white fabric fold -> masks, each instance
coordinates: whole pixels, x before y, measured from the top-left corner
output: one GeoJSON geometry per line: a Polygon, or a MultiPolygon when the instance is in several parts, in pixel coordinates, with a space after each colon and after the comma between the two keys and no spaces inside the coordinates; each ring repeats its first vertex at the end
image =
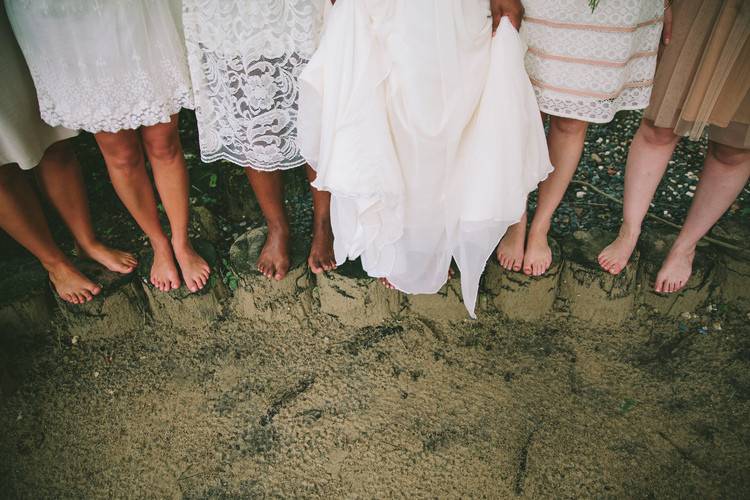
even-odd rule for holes
{"type": "Polygon", "coordinates": [[[528,194],[551,170],[542,123],[534,94],[523,64],[524,49],[515,30],[506,18],[493,39],[487,0],[342,0],[331,10],[320,46],[300,78],[299,143],[303,155],[317,171],[316,188],[332,192],[332,219],[337,263],[361,257],[363,268],[370,276],[387,278],[395,287],[407,293],[435,293],[446,283],[452,258],[459,268],[464,302],[473,318],[479,285],[487,261],[505,231],[523,215],[528,194]]]}

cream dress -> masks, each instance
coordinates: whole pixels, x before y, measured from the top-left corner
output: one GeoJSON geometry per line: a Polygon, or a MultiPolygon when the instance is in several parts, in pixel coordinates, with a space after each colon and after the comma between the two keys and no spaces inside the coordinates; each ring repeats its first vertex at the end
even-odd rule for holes
{"type": "Polygon", "coordinates": [[[586,0],[522,0],[525,10],[521,33],[529,48],[526,57],[526,64],[541,110],[548,114],[602,124],[611,121],[617,111],[647,108],[650,100],[663,20],[663,0],[601,0],[593,13],[586,0]]]}
{"type": "Polygon", "coordinates": [[[199,130],[201,156],[204,162],[226,160],[242,166],[266,171],[293,168],[305,163],[297,145],[298,77],[317,46],[323,22],[324,8],[331,0],[184,0],[184,27],[195,96],[197,121],[199,130]]]}
{"type": "Polygon", "coordinates": [[[39,163],[46,149],[56,142],[77,135],[76,131],[58,127],[52,127],[43,122],[39,115],[39,109],[32,79],[9,24],[2,4],[0,4],[0,60],[3,66],[3,81],[0,87],[0,167],[9,164],[16,164],[23,169],[33,168],[39,163]]]}
{"type": "Polygon", "coordinates": [[[523,50],[519,37],[507,19],[503,20],[496,37],[492,39],[488,0],[339,0],[329,14],[320,47],[302,74],[299,125],[299,140],[303,153],[317,171],[316,188],[332,192],[332,223],[337,264],[360,257],[364,269],[370,276],[387,278],[396,288],[408,293],[435,293],[446,283],[452,258],[460,269],[463,300],[473,317],[480,279],[487,261],[508,227],[519,220],[525,209],[527,196],[551,170],[543,129],[536,100],[523,65],[523,50]]]}
{"type": "Polygon", "coordinates": [[[47,124],[95,132],[113,132],[166,122],[183,107],[192,107],[192,94],[181,27],[180,0],[5,0],[8,15],[36,85],[41,115],[47,124]]]}

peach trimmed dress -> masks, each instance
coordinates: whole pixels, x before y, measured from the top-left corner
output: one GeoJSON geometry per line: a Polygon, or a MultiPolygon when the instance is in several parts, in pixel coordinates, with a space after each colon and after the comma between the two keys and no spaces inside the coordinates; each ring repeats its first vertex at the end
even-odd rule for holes
{"type": "Polygon", "coordinates": [[[528,47],[525,63],[541,110],[548,114],[596,123],[610,122],[618,110],[645,109],[649,104],[662,28],[663,0],[602,0],[593,13],[586,0],[523,0],[526,14],[520,31],[528,47]]]}

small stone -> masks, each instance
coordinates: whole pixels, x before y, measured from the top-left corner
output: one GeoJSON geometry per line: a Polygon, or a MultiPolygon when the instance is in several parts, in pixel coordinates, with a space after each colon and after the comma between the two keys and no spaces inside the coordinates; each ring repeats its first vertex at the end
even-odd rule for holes
{"type": "Polygon", "coordinates": [[[75,335],[71,338],[71,344],[76,346],[79,340],[79,336],[75,335]]]}
{"type": "Polygon", "coordinates": [[[712,329],[716,331],[721,331],[722,329],[721,323],[720,322],[716,322],[712,325],[712,329]]]}
{"type": "Polygon", "coordinates": [[[97,378],[99,377],[99,373],[98,371],[94,371],[93,376],[95,377],[93,378],[97,378]]]}
{"type": "Polygon", "coordinates": [[[592,161],[596,162],[598,164],[602,163],[602,159],[598,154],[594,153],[592,153],[591,156],[592,161]]]}
{"type": "Polygon", "coordinates": [[[577,193],[576,191],[576,196],[579,200],[580,199],[584,197],[585,197],[586,193],[583,191],[579,191],[577,193]]]}

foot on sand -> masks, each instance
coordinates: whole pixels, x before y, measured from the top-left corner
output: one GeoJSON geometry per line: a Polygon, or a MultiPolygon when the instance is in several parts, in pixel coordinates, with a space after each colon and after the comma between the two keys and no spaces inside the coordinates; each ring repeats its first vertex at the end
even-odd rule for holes
{"type": "Polygon", "coordinates": [[[526,223],[527,217],[525,214],[521,221],[509,227],[497,248],[496,253],[497,260],[504,269],[517,272],[521,271],[523,265],[525,240],[526,234],[526,223]]]}
{"type": "Polygon", "coordinates": [[[154,253],[150,276],[150,281],[159,291],[168,292],[179,288],[180,284],[179,273],[175,264],[173,251],[170,243],[166,239],[162,242],[156,243],[152,241],[152,245],[154,253]]]}
{"type": "Polygon", "coordinates": [[[45,266],[49,274],[49,278],[59,296],[64,300],[72,304],[82,304],[90,301],[101,292],[101,287],[90,280],[74,267],[69,261],[65,260],[51,265],[45,266]]]}
{"type": "Polygon", "coordinates": [[[269,228],[266,241],[257,261],[257,267],[260,272],[269,279],[282,280],[288,272],[290,266],[289,247],[289,229],[275,229],[269,228]]]}
{"type": "Polygon", "coordinates": [[[552,263],[552,252],[547,239],[547,232],[537,232],[531,231],[527,240],[526,249],[523,261],[523,271],[526,275],[533,276],[541,276],[548,270],[552,263]]]}
{"type": "Polygon", "coordinates": [[[315,223],[310,253],[308,259],[308,265],[314,274],[318,274],[336,269],[336,264],[333,246],[333,235],[329,219],[315,223]]]}
{"type": "Polygon", "coordinates": [[[86,246],[78,244],[78,249],[81,256],[97,262],[112,272],[123,274],[130,274],[136,269],[138,262],[136,258],[133,254],[106,246],[100,242],[97,241],[86,246]]]}
{"type": "Polygon", "coordinates": [[[173,241],[174,253],[182,275],[183,281],[190,292],[194,293],[203,289],[208,282],[211,270],[208,264],[194,249],[188,240],[184,243],[175,244],[173,241]]]}
{"type": "Polygon", "coordinates": [[[628,229],[623,225],[620,229],[619,234],[615,240],[602,250],[598,257],[598,261],[603,270],[617,276],[626,267],[638,241],[640,231],[632,231],[628,229]]]}
{"type": "Polygon", "coordinates": [[[692,273],[692,266],[695,255],[695,247],[684,249],[677,248],[673,246],[658,273],[655,284],[655,291],[661,293],[672,293],[677,292],[683,288],[687,283],[692,273]]]}

